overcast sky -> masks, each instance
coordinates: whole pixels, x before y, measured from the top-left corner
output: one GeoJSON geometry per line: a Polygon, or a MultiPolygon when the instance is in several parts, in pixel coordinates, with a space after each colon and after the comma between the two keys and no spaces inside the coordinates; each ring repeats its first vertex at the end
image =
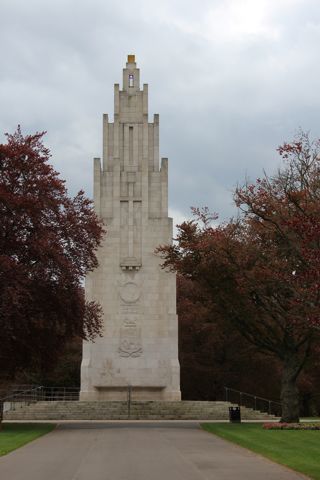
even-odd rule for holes
{"type": "Polygon", "coordinates": [[[92,158],[101,155],[102,130],[102,113],[113,114],[113,84],[121,82],[127,54],[135,54],[141,73],[141,83],[149,83],[149,114],[160,113],[160,154],[169,157],[170,207],[176,223],[189,214],[189,206],[208,206],[225,218],[233,214],[232,189],[247,176],[254,178],[260,175],[263,168],[272,173],[279,163],[275,148],[285,140],[291,140],[299,127],[311,132],[312,137],[320,136],[320,100],[319,89],[320,67],[320,0],[118,0],[0,0],[0,43],[1,49],[0,88],[0,140],[4,141],[3,132],[13,132],[19,123],[24,133],[47,130],[46,143],[52,150],[52,163],[65,179],[71,195],[82,187],[90,197],[92,193],[92,158]]]}

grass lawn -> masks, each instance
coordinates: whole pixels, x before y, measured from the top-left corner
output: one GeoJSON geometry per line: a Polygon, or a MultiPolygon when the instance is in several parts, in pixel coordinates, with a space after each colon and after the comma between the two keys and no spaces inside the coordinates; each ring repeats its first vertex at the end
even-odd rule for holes
{"type": "Polygon", "coordinates": [[[312,478],[320,480],[320,431],[266,430],[262,429],[262,424],[251,424],[207,423],[202,425],[203,429],[251,450],[264,456],[276,462],[287,466],[312,478]]]}
{"type": "Polygon", "coordinates": [[[51,431],[55,428],[55,424],[31,424],[9,423],[2,423],[2,430],[0,430],[0,456],[4,455],[14,450],[39,437],[51,431]]]}

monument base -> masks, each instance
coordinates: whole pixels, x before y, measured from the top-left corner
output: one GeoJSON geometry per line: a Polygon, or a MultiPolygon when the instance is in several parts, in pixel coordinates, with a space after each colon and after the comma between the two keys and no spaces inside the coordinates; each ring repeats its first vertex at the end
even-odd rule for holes
{"type": "Polygon", "coordinates": [[[132,401],[181,401],[181,394],[180,390],[176,391],[171,390],[161,387],[142,387],[136,386],[128,387],[124,387],[113,387],[109,388],[105,387],[101,388],[94,388],[94,390],[88,391],[80,391],[80,401],[128,401],[129,391],[132,401]]]}

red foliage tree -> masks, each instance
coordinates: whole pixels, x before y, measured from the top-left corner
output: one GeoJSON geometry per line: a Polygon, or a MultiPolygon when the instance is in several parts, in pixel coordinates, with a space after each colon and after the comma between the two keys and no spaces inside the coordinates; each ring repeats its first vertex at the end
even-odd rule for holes
{"type": "MultiPolygon", "coordinates": [[[[226,386],[246,392],[252,392],[256,395],[277,400],[280,394],[279,383],[280,374],[277,362],[270,359],[261,354],[256,347],[247,341],[223,316],[219,316],[210,299],[199,283],[178,274],[177,281],[177,305],[179,325],[179,356],[181,375],[181,386],[182,398],[186,400],[222,400],[226,398],[224,386],[226,386]],[[269,374],[270,366],[273,370],[273,376],[269,374]]],[[[234,393],[231,399],[236,400],[240,397],[234,393]]]]}
{"type": "Polygon", "coordinates": [[[255,184],[247,184],[236,189],[235,199],[242,212],[238,220],[216,227],[211,224],[212,219],[206,209],[202,211],[195,209],[196,221],[184,222],[179,228],[177,244],[159,249],[165,260],[164,265],[197,282],[210,296],[210,300],[218,316],[230,321],[247,340],[255,345],[262,351],[277,358],[282,364],[281,396],[283,405],[282,421],[297,421],[299,417],[299,402],[297,379],[310,355],[310,351],[319,338],[320,310],[320,175],[319,143],[312,144],[306,135],[301,134],[299,140],[280,147],[279,152],[286,164],[275,176],[257,180],[255,184]]]}
{"type": "Polygon", "coordinates": [[[18,369],[36,365],[44,370],[52,367],[57,356],[68,340],[77,337],[92,339],[101,332],[101,307],[93,302],[86,302],[82,285],[85,274],[97,266],[95,250],[99,245],[103,234],[103,226],[92,209],[92,203],[81,190],[73,199],[68,197],[65,183],[48,163],[50,152],[42,143],[43,132],[23,137],[19,127],[13,135],[7,134],[7,143],[0,145],[0,219],[1,223],[0,242],[0,371],[12,377],[18,369]]]}

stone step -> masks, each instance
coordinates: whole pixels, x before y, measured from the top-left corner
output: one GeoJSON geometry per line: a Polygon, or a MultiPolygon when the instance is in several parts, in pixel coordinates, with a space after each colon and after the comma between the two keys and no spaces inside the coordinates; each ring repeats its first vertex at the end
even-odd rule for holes
{"type": "MultiPolygon", "coordinates": [[[[59,401],[55,402],[49,401],[40,401],[40,402],[21,407],[4,413],[5,420],[61,420],[65,419],[76,420],[124,420],[128,419],[128,406],[126,402],[107,402],[59,401]]],[[[225,402],[186,401],[176,402],[155,402],[149,401],[143,402],[132,401],[130,411],[130,419],[145,420],[170,419],[192,419],[199,420],[203,419],[218,420],[229,419],[229,414],[228,409],[232,404],[225,402]]],[[[266,420],[274,418],[265,413],[257,412],[245,407],[241,407],[242,419],[257,419],[266,420]]]]}

